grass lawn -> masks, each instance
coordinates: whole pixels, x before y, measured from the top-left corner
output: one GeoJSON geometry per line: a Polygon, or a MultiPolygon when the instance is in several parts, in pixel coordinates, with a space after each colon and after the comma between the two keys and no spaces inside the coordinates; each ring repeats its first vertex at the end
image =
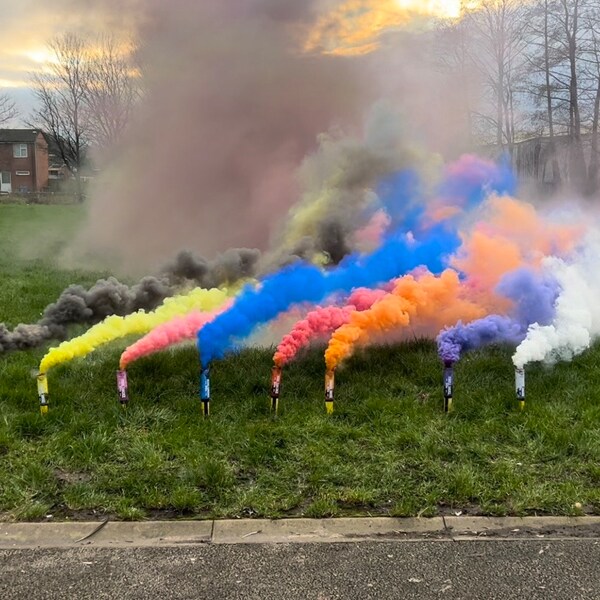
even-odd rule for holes
{"type": "MultiPolygon", "coordinates": [[[[337,373],[336,412],[329,418],[324,411],[322,347],[314,349],[284,371],[280,416],[274,419],[269,410],[268,391],[272,350],[248,350],[213,366],[211,419],[202,420],[197,395],[198,360],[193,347],[143,359],[130,368],[130,405],[123,410],[117,402],[114,378],[123,342],[55,369],[49,375],[51,408],[47,418],[39,415],[35,382],[31,374],[45,350],[0,355],[0,519],[91,518],[109,515],[124,519],[151,517],[254,517],[360,515],[432,515],[463,511],[473,514],[557,514],[600,513],[600,350],[596,348],[573,362],[551,370],[535,366],[528,371],[528,403],[525,413],[516,411],[509,349],[497,348],[467,355],[456,369],[455,412],[448,416],[442,413],[441,367],[431,342],[365,350],[337,373]]],[[[90,284],[101,274],[63,271],[51,259],[84,213],[80,206],[0,206],[0,319],[11,324],[31,320],[70,282],[90,284]],[[40,242],[45,259],[19,260],[14,250],[40,242]]]]}

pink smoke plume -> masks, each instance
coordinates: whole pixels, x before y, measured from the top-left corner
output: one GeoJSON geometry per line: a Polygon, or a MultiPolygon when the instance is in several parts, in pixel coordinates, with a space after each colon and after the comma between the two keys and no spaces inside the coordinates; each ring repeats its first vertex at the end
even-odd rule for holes
{"type": "Polygon", "coordinates": [[[281,367],[293,360],[299,351],[317,337],[329,335],[343,325],[349,322],[351,314],[356,311],[363,311],[369,309],[373,304],[386,295],[386,291],[382,289],[376,289],[358,288],[351,293],[347,305],[342,307],[336,306],[318,307],[301,320],[296,323],[291,331],[283,338],[276,351],[273,358],[275,364],[281,367]]]}
{"type": "Polygon", "coordinates": [[[211,321],[222,312],[231,306],[233,299],[228,299],[225,303],[216,309],[206,312],[194,311],[183,316],[175,318],[157,327],[130,346],[122,354],[120,360],[120,370],[126,369],[130,363],[142,357],[154,353],[181,342],[194,339],[201,328],[207,323],[211,321]]]}

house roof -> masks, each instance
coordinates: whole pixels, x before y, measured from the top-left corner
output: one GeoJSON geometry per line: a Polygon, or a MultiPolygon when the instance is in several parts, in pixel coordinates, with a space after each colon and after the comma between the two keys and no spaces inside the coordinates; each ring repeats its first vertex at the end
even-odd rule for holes
{"type": "Polygon", "coordinates": [[[34,143],[36,140],[39,133],[43,133],[38,129],[0,129],[0,143],[34,143]]]}

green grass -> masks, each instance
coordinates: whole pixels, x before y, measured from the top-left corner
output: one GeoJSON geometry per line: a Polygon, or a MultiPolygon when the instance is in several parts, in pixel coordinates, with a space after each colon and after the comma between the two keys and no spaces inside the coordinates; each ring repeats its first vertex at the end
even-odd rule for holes
{"type": "MultiPolygon", "coordinates": [[[[115,370],[124,341],[50,372],[51,411],[45,419],[38,412],[35,382],[31,375],[45,349],[0,356],[0,519],[93,518],[107,514],[124,519],[155,517],[254,517],[368,515],[431,515],[458,512],[499,515],[600,513],[600,348],[596,348],[571,363],[552,368],[534,367],[528,371],[528,404],[524,413],[516,411],[509,349],[497,348],[467,355],[457,366],[455,413],[442,414],[441,367],[430,341],[361,351],[337,374],[336,413],[329,418],[324,412],[322,347],[313,349],[284,371],[280,416],[274,419],[269,410],[268,390],[272,350],[247,350],[213,366],[211,419],[200,417],[197,355],[193,348],[164,353],[139,361],[130,368],[130,405],[123,410],[116,399],[115,370]]],[[[0,207],[0,306],[7,321],[30,320],[72,280],[91,283],[97,274],[62,271],[50,260],[25,261],[15,258],[13,250],[24,231],[36,231],[42,219],[55,225],[45,243],[60,247],[64,222],[76,228],[82,207],[0,207]],[[13,279],[19,281],[20,293],[9,295],[13,279]]]]}

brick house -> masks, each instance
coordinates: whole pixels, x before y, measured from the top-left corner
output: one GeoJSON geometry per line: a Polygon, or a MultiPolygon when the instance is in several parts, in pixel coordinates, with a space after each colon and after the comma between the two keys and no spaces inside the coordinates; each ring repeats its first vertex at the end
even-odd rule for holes
{"type": "Polygon", "coordinates": [[[48,143],[40,129],[0,129],[0,193],[23,192],[38,192],[48,188],[49,170],[48,143]]]}

